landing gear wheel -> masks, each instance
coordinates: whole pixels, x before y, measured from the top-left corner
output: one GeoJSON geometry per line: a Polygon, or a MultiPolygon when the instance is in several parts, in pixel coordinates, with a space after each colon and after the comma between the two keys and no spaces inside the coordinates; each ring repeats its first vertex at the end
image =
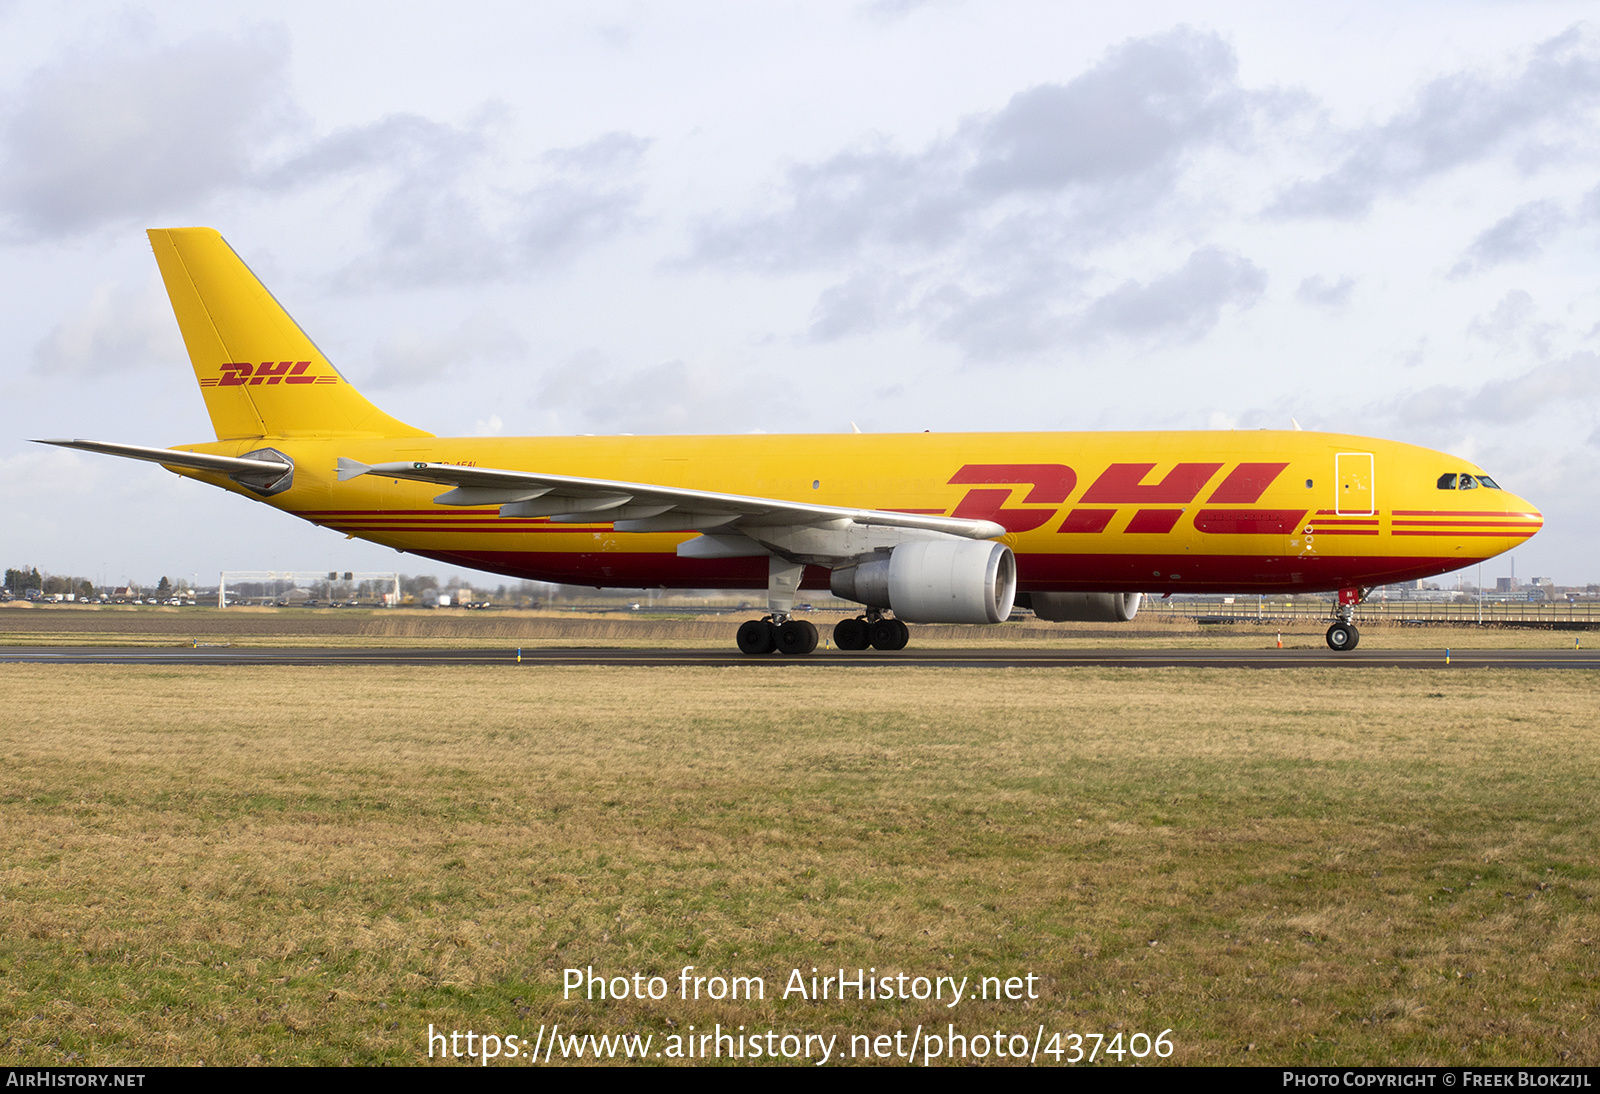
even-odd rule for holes
{"type": "Polygon", "coordinates": [[[1355,649],[1359,641],[1359,633],[1355,625],[1345,622],[1337,622],[1328,629],[1326,636],[1326,641],[1329,648],[1337,652],[1345,652],[1355,649]]]}
{"type": "Polygon", "coordinates": [[[746,655],[769,654],[775,650],[777,643],[777,629],[767,620],[750,620],[741,625],[737,631],[736,640],[739,650],[746,655]]]}
{"type": "Polygon", "coordinates": [[[818,644],[819,638],[815,625],[808,621],[791,619],[776,627],[776,645],[778,650],[785,655],[802,655],[812,653],[818,644]]]}
{"type": "Polygon", "coordinates": [[[848,618],[836,623],[833,632],[833,643],[840,650],[858,651],[867,649],[870,644],[869,626],[865,618],[848,618]]]}
{"type": "Polygon", "coordinates": [[[909,627],[898,619],[881,619],[869,624],[869,637],[872,647],[881,651],[897,651],[905,648],[909,640],[909,627]]]}

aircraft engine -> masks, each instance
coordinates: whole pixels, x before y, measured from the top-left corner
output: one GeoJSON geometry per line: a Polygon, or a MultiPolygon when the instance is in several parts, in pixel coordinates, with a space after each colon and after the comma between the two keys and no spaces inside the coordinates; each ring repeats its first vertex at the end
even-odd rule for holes
{"type": "Polygon", "coordinates": [[[880,608],[890,608],[903,622],[999,624],[1009,616],[1016,592],[1016,563],[1009,547],[990,541],[951,540],[914,541],[895,547],[888,558],[833,569],[830,586],[835,596],[880,608]]]}
{"type": "Polygon", "coordinates": [[[1128,622],[1134,618],[1142,602],[1142,593],[1035,593],[1025,594],[1027,604],[1041,620],[1056,622],[1128,622]]]}

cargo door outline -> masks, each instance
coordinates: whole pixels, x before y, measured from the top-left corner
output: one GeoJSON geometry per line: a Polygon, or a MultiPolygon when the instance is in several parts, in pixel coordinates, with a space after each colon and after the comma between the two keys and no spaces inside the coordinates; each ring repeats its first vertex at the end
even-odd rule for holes
{"type": "Polygon", "coordinates": [[[1372,453],[1336,453],[1336,486],[1335,515],[1371,516],[1376,514],[1374,458],[1372,453]]]}

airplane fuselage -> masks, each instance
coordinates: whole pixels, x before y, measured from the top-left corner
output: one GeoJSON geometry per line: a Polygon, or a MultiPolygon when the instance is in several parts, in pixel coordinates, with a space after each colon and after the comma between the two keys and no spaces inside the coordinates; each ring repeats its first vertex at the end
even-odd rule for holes
{"type": "MultiPolygon", "coordinates": [[[[560,468],[568,474],[816,503],[992,520],[1008,530],[1002,541],[1017,555],[1017,591],[1289,593],[1367,587],[1440,575],[1512,549],[1543,526],[1538,509],[1502,488],[1439,489],[1442,476],[1484,473],[1468,461],[1422,447],[1352,435],[1266,430],[1193,432],[783,435],[520,438],[259,439],[183,447],[230,456],[271,446],[296,463],[293,486],[263,501],[313,523],[436,560],[522,578],[606,587],[766,588],[768,566],[763,558],[682,558],[676,549],[694,533],[624,533],[599,520],[581,523],[501,516],[498,507],[436,505],[439,485],[366,476],[340,483],[333,472],[339,456],[374,464],[408,460],[485,467],[560,468]]],[[[179,471],[248,495],[252,492],[218,473],[179,471]]],[[[802,587],[827,588],[828,569],[812,565],[802,587]]]]}

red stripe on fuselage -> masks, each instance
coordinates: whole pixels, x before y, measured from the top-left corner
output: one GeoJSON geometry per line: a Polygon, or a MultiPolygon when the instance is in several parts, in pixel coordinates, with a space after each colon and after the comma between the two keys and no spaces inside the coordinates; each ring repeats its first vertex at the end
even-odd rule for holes
{"type": "Polygon", "coordinates": [[[1203,509],[1196,515],[1194,523],[1197,530],[1209,534],[1259,535],[1276,534],[1286,534],[1292,532],[1306,512],[1305,510],[1221,510],[1203,509]]]}
{"type": "MultiPolygon", "coordinates": [[[[1018,555],[1019,591],[1284,593],[1326,591],[1346,587],[1379,585],[1434,576],[1462,566],[1466,560],[1457,555],[1432,557],[1325,557],[1196,556],[1189,554],[1058,554],[1018,555]]],[[[768,586],[766,558],[712,560],[679,558],[666,553],[414,549],[412,553],[450,563],[523,578],[580,585],[631,588],[710,588],[764,590],[768,586]]],[[[801,586],[808,589],[827,589],[830,575],[826,568],[809,566],[801,586]]]]}

